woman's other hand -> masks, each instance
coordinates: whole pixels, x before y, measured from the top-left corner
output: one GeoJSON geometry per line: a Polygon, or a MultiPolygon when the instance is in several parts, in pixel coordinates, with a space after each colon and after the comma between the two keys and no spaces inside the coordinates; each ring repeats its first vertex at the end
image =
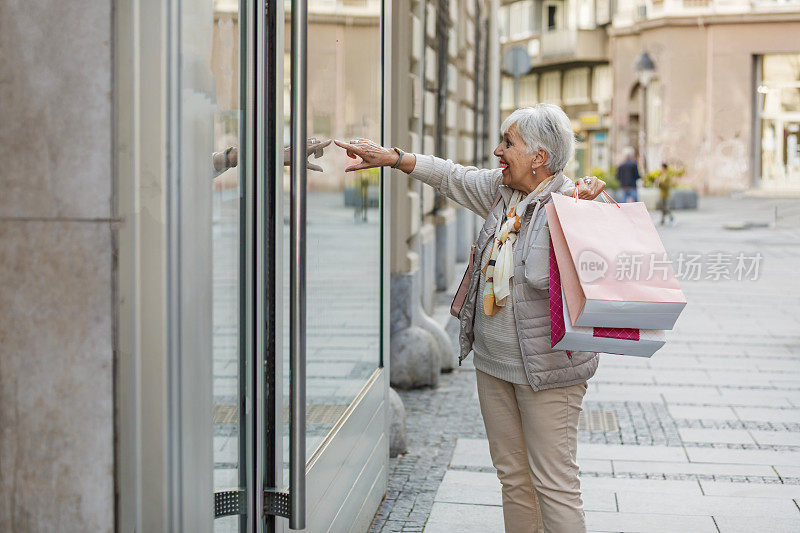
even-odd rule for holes
{"type": "Polygon", "coordinates": [[[362,138],[355,138],[348,143],[337,140],[334,141],[336,145],[346,150],[349,158],[356,159],[360,157],[361,161],[346,168],[345,171],[348,172],[376,167],[391,166],[397,163],[399,155],[394,150],[383,147],[368,139],[362,138]]]}
{"type": "Polygon", "coordinates": [[[594,176],[587,176],[576,180],[576,188],[578,193],[578,197],[582,199],[593,200],[602,193],[606,186],[605,182],[594,176]]]}

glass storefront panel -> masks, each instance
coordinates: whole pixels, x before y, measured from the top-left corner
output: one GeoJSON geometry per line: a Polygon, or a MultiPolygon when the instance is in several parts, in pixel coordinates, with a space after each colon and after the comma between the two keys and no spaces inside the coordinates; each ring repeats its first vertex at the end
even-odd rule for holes
{"type": "Polygon", "coordinates": [[[768,119],[762,120],[761,143],[761,154],[762,178],[785,183],[800,183],[800,117],[794,120],[782,120],[768,119]]]}
{"type": "MultiPolygon", "coordinates": [[[[379,364],[380,330],[380,239],[379,174],[377,169],[348,173],[343,170],[356,161],[347,158],[344,151],[332,144],[309,155],[307,211],[307,335],[306,442],[307,458],[312,455],[355,398],[379,364]]],[[[380,1],[310,0],[308,6],[308,136],[310,145],[330,139],[349,140],[360,136],[380,142],[381,124],[380,1]]],[[[290,111],[290,4],[286,3],[284,86],[284,147],[289,145],[291,120],[290,111]]],[[[283,185],[283,293],[289,294],[289,200],[290,168],[285,166],[283,185]]],[[[289,392],[289,301],[283,298],[283,390],[289,392]]],[[[284,465],[288,466],[288,392],[284,397],[284,465]]]]}
{"type": "Polygon", "coordinates": [[[759,115],[757,125],[760,129],[759,156],[761,184],[774,187],[800,187],[800,153],[798,140],[800,136],[800,54],[776,54],[761,56],[760,75],[761,80],[756,89],[757,107],[759,115]]]}
{"type": "MultiPolygon", "coordinates": [[[[209,227],[209,234],[194,234],[185,228],[182,239],[209,238],[210,268],[207,287],[197,286],[193,290],[211,292],[211,352],[213,363],[213,418],[213,486],[215,492],[237,490],[245,487],[243,457],[240,446],[243,442],[242,406],[244,398],[242,285],[243,281],[241,252],[243,235],[241,209],[243,186],[240,132],[242,113],[240,102],[240,6],[238,0],[185,0],[180,7],[180,108],[181,180],[199,180],[211,191],[193,198],[182,198],[181,211],[187,211],[187,202],[211,201],[209,205],[198,211],[208,217],[211,221],[193,221],[200,227],[209,227]]],[[[232,515],[215,519],[215,531],[240,531],[240,516],[232,515]]]]}

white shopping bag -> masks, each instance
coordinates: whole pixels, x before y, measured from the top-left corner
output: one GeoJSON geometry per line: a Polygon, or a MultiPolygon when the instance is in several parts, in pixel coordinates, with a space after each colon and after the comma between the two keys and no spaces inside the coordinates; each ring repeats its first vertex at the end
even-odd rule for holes
{"type": "Polygon", "coordinates": [[[551,346],[556,349],[574,351],[588,351],[645,357],[650,357],[666,343],[665,330],[622,328],[584,327],[572,325],[560,277],[552,241],[550,247],[550,309],[551,331],[551,346]]]}

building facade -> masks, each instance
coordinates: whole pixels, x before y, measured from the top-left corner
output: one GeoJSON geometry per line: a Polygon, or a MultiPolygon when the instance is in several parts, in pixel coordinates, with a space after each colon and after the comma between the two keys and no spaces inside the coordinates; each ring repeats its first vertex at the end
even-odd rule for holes
{"type": "Polygon", "coordinates": [[[514,2],[503,2],[499,19],[501,40],[504,56],[511,48],[523,48],[530,58],[530,69],[519,77],[518,88],[506,66],[502,82],[501,107],[505,117],[517,107],[529,106],[539,102],[553,103],[562,107],[571,119],[577,136],[576,153],[568,171],[569,175],[584,175],[595,169],[606,169],[610,166],[609,135],[611,104],[611,74],[609,66],[607,27],[611,20],[610,1],[604,0],[523,0],[514,2]]]}
{"type": "Polygon", "coordinates": [[[687,169],[685,180],[702,193],[748,191],[753,194],[797,193],[800,188],[800,154],[798,150],[800,105],[800,2],[720,0],[697,1],[681,0],[646,1],[619,0],[610,30],[610,60],[613,74],[612,149],[616,160],[626,145],[638,149],[641,161],[650,171],[664,162],[687,169]],[[634,62],[645,51],[656,68],[644,85],[634,70],[634,62]]]}
{"type": "Polygon", "coordinates": [[[397,435],[390,428],[402,410],[391,387],[431,386],[455,362],[444,318],[436,313],[436,290],[449,287],[475,233],[477,219],[396,170],[344,172],[351,161],[340,148],[319,146],[322,140],[362,137],[471,164],[488,162],[499,118],[495,5],[485,0],[416,1],[322,0],[259,3],[248,0],[87,0],[66,5],[36,0],[0,10],[2,100],[6,118],[0,126],[3,192],[0,207],[0,531],[61,531],[366,531],[387,489],[390,448],[397,435]],[[430,370],[422,381],[396,376],[392,368],[416,368],[418,363],[430,370]]]}
{"type": "MultiPolygon", "coordinates": [[[[436,2],[400,2],[402,15],[397,26],[411,29],[395,34],[393,62],[402,96],[392,102],[392,136],[394,143],[418,153],[434,154],[462,164],[494,167],[496,163],[491,156],[498,128],[499,55],[496,20],[496,4],[490,1],[444,0],[436,2]]],[[[439,372],[452,370],[457,361],[446,327],[452,318],[446,311],[435,313],[435,293],[449,288],[455,280],[455,263],[466,261],[471,243],[479,227],[476,215],[454,204],[432,189],[398,171],[393,171],[391,183],[393,197],[391,271],[393,386],[403,388],[436,384],[439,372]]]]}

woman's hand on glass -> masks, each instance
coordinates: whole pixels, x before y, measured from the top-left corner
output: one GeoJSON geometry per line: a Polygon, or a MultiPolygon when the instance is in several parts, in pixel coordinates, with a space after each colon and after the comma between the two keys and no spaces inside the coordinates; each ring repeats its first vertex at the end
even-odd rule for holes
{"type": "Polygon", "coordinates": [[[337,140],[334,141],[336,145],[346,150],[349,158],[356,159],[360,157],[361,161],[346,168],[346,172],[378,167],[396,165],[399,155],[394,150],[383,147],[368,139],[360,138],[355,138],[348,143],[337,140]]]}
{"type": "Polygon", "coordinates": [[[587,176],[576,180],[576,186],[578,197],[582,199],[593,200],[602,193],[606,186],[605,182],[594,176],[587,176]]]}

